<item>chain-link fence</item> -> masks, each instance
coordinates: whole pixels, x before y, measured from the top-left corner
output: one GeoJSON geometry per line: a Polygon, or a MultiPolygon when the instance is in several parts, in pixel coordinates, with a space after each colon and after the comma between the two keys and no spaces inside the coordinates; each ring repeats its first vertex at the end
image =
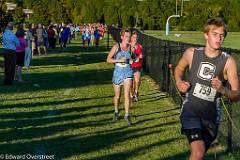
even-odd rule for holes
{"type": "MultiPolygon", "coordinates": [[[[181,103],[181,99],[175,86],[173,73],[176,66],[185,49],[191,47],[202,47],[201,45],[191,44],[186,43],[169,41],[160,39],[143,33],[138,30],[139,43],[143,45],[144,61],[144,71],[149,75],[159,84],[161,91],[167,92],[180,107],[181,103]]],[[[231,103],[225,99],[225,104],[222,108],[222,122],[220,127],[218,140],[224,144],[228,144],[228,148],[230,151],[233,150],[240,149],[240,103],[231,103]]],[[[121,29],[113,27],[108,28],[109,33],[115,41],[120,42],[120,33],[121,29]]],[[[240,62],[240,51],[227,48],[222,49],[227,52],[232,54],[236,59],[237,63],[240,62]]],[[[240,68],[238,65],[238,72],[240,75],[240,68]]],[[[184,77],[187,79],[189,77],[184,77]]]]}

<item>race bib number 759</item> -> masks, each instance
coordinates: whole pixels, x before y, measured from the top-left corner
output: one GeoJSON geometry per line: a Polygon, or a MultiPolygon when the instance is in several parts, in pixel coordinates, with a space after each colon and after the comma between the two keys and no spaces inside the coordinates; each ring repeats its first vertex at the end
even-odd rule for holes
{"type": "Polygon", "coordinates": [[[194,96],[207,101],[214,102],[214,99],[216,95],[217,91],[217,90],[213,88],[202,84],[196,83],[196,85],[194,89],[193,94],[194,96]]]}

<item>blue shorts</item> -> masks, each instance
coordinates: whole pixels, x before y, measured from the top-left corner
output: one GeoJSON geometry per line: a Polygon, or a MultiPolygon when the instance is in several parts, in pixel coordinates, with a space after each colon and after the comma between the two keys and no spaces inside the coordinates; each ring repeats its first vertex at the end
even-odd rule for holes
{"type": "Polygon", "coordinates": [[[196,103],[194,104],[188,101],[187,100],[184,104],[183,102],[182,110],[180,115],[181,127],[181,132],[187,136],[189,143],[190,143],[196,140],[202,140],[206,143],[205,144],[206,149],[208,149],[215,138],[216,138],[218,130],[218,123],[213,119],[217,119],[218,118],[211,114],[204,116],[201,114],[202,109],[196,110],[194,110],[197,108],[199,108],[196,103]],[[193,106],[195,109],[191,109],[193,106]]]}
{"type": "Polygon", "coordinates": [[[215,137],[214,137],[210,134],[208,130],[204,129],[205,130],[199,129],[192,128],[194,129],[189,129],[183,130],[183,132],[186,136],[188,140],[189,144],[190,144],[195,141],[201,140],[204,141],[205,145],[205,150],[207,151],[211,145],[212,143],[215,139],[215,137]]]}
{"type": "Polygon", "coordinates": [[[115,66],[114,73],[113,71],[113,76],[112,80],[113,84],[118,85],[122,85],[125,79],[132,79],[133,77],[133,72],[131,67],[130,66],[130,65],[126,67],[123,67],[115,66]]]}
{"type": "Polygon", "coordinates": [[[182,124],[182,128],[185,129],[197,128],[201,129],[205,127],[216,128],[217,125],[218,127],[220,117],[219,114],[219,112],[217,108],[214,104],[206,105],[196,101],[190,100],[189,101],[188,96],[185,101],[183,103],[180,116],[181,124],[182,124]]]}

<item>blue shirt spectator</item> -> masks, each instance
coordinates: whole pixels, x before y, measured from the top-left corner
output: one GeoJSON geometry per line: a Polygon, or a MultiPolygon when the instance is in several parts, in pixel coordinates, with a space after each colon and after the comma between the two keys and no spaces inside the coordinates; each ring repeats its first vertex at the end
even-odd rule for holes
{"type": "Polygon", "coordinates": [[[16,51],[16,47],[20,45],[18,38],[16,36],[11,30],[8,29],[7,28],[3,34],[3,48],[6,49],[10,49],[16,51]]]}
{"type": "Polygon", "coordinates": [[[94,32],[94,35],[95,39],[99,39],[100,37],[100,33],[98,29],[97,28],[94,32]]]}
{"type": "Polygon", "coordinates": [[[67,40],[70,36],[71,35],[70,28],[66,27],[61,34],[62,41],[63,40],[67,40]]]}
{"type": "Polygon", "coordinates": [[[12,32],[13,30],[13,22],[9,22],[5,31],[3,34],[3,45],[4,51],[3,49],[4,65],[4,70],[5,76],[4,81],[4,85],[12,85],[13,83],[14,78],[15,74],[16,66],[16,47],[20,45],[20,43],[18,39],[14,33],[12,32]]]}

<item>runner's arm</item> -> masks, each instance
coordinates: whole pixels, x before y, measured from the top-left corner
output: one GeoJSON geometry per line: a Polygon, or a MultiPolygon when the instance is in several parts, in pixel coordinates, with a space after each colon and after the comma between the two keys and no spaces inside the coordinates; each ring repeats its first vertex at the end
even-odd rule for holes
{"type": "Polygon", "coordinates": [[[228,59],[226,63],[226,72],[228,81],[231,87],[230,89],[224,88],[223,86],[220,90],[220,93],[228,98],[232,101],[236,101],[240,100],[239,84],[237,68],[237,64],[234,58],[232,57],[228,58],[228,59]]]}
{"type": "Polygon", "coordinates": [[[118,48],[118,46],[116,45],[114,45],[109,53],[107,57],[107,62],[110,63],[124,63],[125,61],[125,59],[124,58],[120,59],[114,59],[114,56],[118,48]]]}
{"type": "Polygon", "coordinates": [[[190,48],[186,50],[180,60],[177,66],[176,65],[175,74],[175,79],[176,85],[179,91],[183,93],[186,93],[190,87],[190,83],[183,80],[183,77],[186,69],[190,66],[191,66],[192,56],[193,58],[194,49],[192,48],[190,48]]]}
{"type": "Polygon", "coordinates": [[[139,45],[141,52],[139,56],[140,59],[143,59],[142,46],[143,45],[139,45]]]}

